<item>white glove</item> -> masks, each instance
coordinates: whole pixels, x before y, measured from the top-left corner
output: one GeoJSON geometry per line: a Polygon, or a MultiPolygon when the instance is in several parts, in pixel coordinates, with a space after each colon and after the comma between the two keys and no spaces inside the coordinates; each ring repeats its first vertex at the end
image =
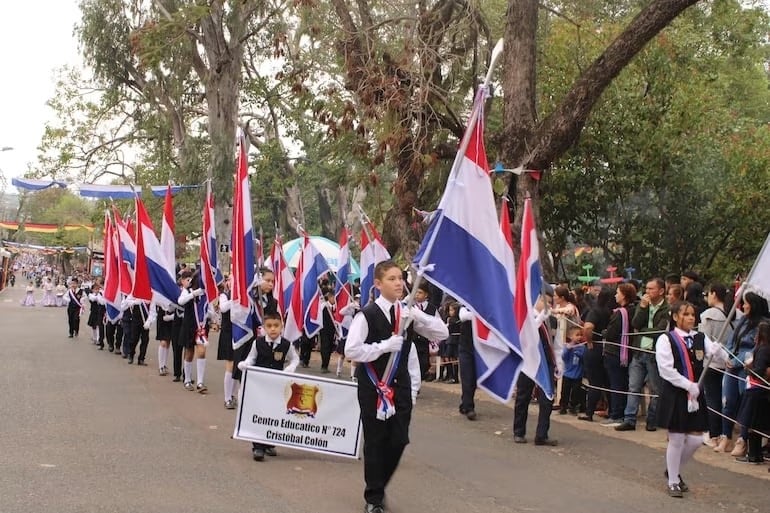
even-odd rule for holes
{"type": "Polygon", "coordinates": [[[700,389],[697,383],[691,383],[688,387],[689,399],[696,402],[700,394],[700,389]]]}
{"type": "Polygon", "coordinates": [[[237,366],[241,371],[245,371],[247,367],[247,365],[245,361],[242,361],[238,362],[237,366]]]}
{"type": "Polygon", "coordinates": [[[205,290],[201,288],[198,288],[192,291],[193,296],[198,297],[203,296],[201,295],[205,294],[205,290]]]}
{"type": "Polygon", "coordinates": [[[418,396],[414,395],[412,397],[412,403],[413,407],[416,406],[417,397],[418,396]]]}
{"type": "Polygon", "coordinates": [[[174,315],[172,314],[166,314],[162,316],[163,320],[169,322],[169,321],[173,321],[174,317],[174,315]]]}
{"type": "Polygon", "coordinates": [[[699,409],[699,404],[698,400],[688,399],[687,406],[688,412],[691,413],[697,412],[699,409]]]}
{"type": "Polygon", "coordinates": [[[152,320],[150,319],[148,319],[144,322],[143,327],[145,330],[149,330],[152,324],[152,320]]]}
{"type": "Polygon", "coordinates": [[[397,352],[401,350],[403,346],[404,337],[399,335],[394,335],[384,340],[379,343],[380,347],[384,353],[388,353],[397,352]]]}

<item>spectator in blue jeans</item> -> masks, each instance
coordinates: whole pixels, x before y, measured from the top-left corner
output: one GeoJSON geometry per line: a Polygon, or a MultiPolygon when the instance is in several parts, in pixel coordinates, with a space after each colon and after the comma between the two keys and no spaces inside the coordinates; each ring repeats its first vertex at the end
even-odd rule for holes
{"type": "MultiPolygon", "coordinates": [[[[631,344],[635,349],[632,355],[628,370],[629,376],[629,390],[630,394],[627,399],[623,423],[614,428],[618,431],[628,431],[635,430],[638,410],[642,390],[646,381],[651,395],[656,396],[660,389],[660,380],[654,350],[655,341],[660,334],[666,331],[669,318],[668,311],[668,305],[665,300],[665,281],[660,278],[653,278],[648,281],[645,288],[645,293],[642,297],[631,322],[632,329],[643,334],[631,338],[631,344]]],[[[646,418],[646,431],[656,431],[656,417],[657,397],[651,397],[646,418]]]]}
{"type": "MultiPolygon", "coordinates": [[[[726,364],[727,370],[723,380],[723,409],[722,436],[715,452],[727,452],[730,448],[734,423],[732,419],[736,419],[739,409],[741,399],[745,391],[745,383],[746,373],[743,363],[754,346],[759,322],[768,316],[768,302],[760,296],[752,292],[748,292],[743,295],[742,309],[744,316],[739,320],[733,333],[728,341],[727,348],[731,358],[726,364]]],[[[746,441],[748,437],[748,427],[742,425],[740,436],[731,454],[737,457],[746,455],[746,441]]]]}

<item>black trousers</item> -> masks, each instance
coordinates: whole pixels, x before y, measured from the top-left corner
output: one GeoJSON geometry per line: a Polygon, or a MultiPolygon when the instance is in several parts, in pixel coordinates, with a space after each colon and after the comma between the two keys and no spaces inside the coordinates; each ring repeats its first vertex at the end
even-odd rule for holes
{"type": "Polygon", "coordinates": [[[300,339],[299,354],[300,361],[306,366],[309,365],[313,344],[313,340],[303,335],[300,339]]]}
{"type": "Polygon", "coordinates": [[[560,410],[565,411],[569,408],[572,410],[584,410],[586,403],[586,395],[581,385],[582,380],[578,379],[563,377],[562,382],[560,402],[560,410]]]}
{"type": "MultiPolygon", "coordinates": [[[[601,353],[602,349],[598,346],[586,351],[584,357],[584,375],[588,380],[589,384],[596,387],[608,388],[609,384],[606,371],[603,365],[603,361],[601,353]]],[[[604,393],[600,390],[589,388],[587,394],[586,415],[590,417],[594,414],[598,403],[604,393]]]]}
{"type": "Polygon", "coordinates": [[[477,385],[477,378],[473,350],[472,348],[467,348],[460,344],[458,351],[459,367],[461,383],[461,402],[459,408],[460,413],[464,414],[475,409],[474,397],[477,385]]]}
{"type": "Polygon", "coordinates": [[[143,328],[143,324],[133,323],[132,326],[132,336],[129,356],[133,357],[136,352],[137,345],[139,345],[139,349],[138,362],[144,362],[149,342],[149,330],[143,328]]]}
{"type": "Polygon", "coordinates": [[[428,376],[430,368],[430,357],[429,348],[426,343],[425,348],[416,346],[417,351],[417,355],[420,368],[421,377],[424,381],[428,376]]]}
{"type": "MultiPolygon", "coordinates": [[[[528,409],[535,386],[535,382],[521,372],[517,381],[517,388],[515,400],[514,411],[513,431],[515,436],[525,437],[526,433],[526,427],[528,415],[528,409]]],[[[544,440],[548,438],[548,433],[550,426],[550,417],[553,407],[553,400],[547,398],[542,389],[538,387],[537,395],[539,412],[535,437],[536,440],[544,440]]]]}
{"type": "Polygon", "coordinates": [[[117,324],[113,324],[107,321],[105,329],[105,334],[109,351],[117,350],[119,352],[122,344],[123,332],[122,326],[119,320],[117,324]]]}
{"type": "Polygon", "coordinates": [[[97,343],[98,347],[102,348],[104,347],[105,331],[105,327],[104,322],[99,322],[96,327],[98,335],[98,338],[97,343]]]}
{"type": "Polygon", "coordinates": [[[68,306],[67,311],[69,330],[69,335],[74,336],[78,335],[79,331],[80,319],[80,307],[73,308],[68,306]]]}
{"type": "MultiPolygon", "coordinates": [[[[704,392],[707,407],[721,413],[722,409],[722,390],[723,374],[714,369],[708,368],[704,380],[704,392]]],[[[708,414],[709,437],[714,438],[722,435],[722,417],[709,409],[708,414]]]]}
{"type": "Polygon", "coordinates": [[[324,369],[328,369],[331,353],[332,355],[334,344],[334,334],[324,334],[322,331],[319,336],[320,340],[321,368],[324,369]]]}
{"type": "Polygon", "coordinates": [[[175,378],[181,378],[182,374],[182,369],[183,347],[180,342],[181,324],[182,318],[175,318],[172,324],[171,337],[172,358],[173,366],[173,374],[175,378]]]}
{"type": "Polygon", "coordinates": [[[364,497],[367,503],[376,504],[382,504],[384,500],[385,489],[397,468],[404,450],[409,441],[408,433],[411,416],[411,396],[407,399],[409,406],[403,408],[404,402],[396,399],[396,412],[394,416],[384,421],[378,420],[375,413],[376,395],[363,400],[359,394],[359,401],[362,413],[361,417],[364,437],[364,468],[365,486],[364,497]]]}

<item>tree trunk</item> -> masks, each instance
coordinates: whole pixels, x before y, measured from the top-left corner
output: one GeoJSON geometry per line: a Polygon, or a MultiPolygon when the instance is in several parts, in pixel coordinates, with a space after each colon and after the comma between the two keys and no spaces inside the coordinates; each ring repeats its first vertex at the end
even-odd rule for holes
{"type": "MultiPolygon", "coordinates": [[[[688,7],[699,0],[655,0],[648,3],[623,31],[577,79],[558,107],[540,123],[537,118],[536,64],[538,13],[538,0],[508,0],[508,9],[506,22],[503,83],[504,103],[504,126],[502,154],[507,167],[545,171],[576,142],[594,106],[611,82],[648,42],[688,7]]],[[[520,234],[523,199],[531,196],[536,225],[539,221],[539,183],[529,172],[510,182],[509,193],[516,201],[514,232],[520,234]]],[[[543,269],[546,275],[553,276],[553,269],[543,269]]],[[[546,254],[541,243],[541,255],[546,254]]]]}
{"type": "Polygon", "coordinates": [[[325,237],[334,241],[336,237],[336,231],[333,207],[333,200],[331,192],[327,187],[318,186],[316,190],[319,207],[319,213],[321,229],[321,236],[325,237]]]}

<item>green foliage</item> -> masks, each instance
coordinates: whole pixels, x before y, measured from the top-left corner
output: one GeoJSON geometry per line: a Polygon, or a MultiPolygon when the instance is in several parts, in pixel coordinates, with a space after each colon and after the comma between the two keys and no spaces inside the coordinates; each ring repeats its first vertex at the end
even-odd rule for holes
{"type": "MultiPolygon", "coordinates": [[[[688,11],[652,42],[613,83],[583,131],[579,144],[559,161],[543,183],[542,224],[550,251],[558,256],[573,243],[602,247],[609,262],[621,268],[632,264],[644,277],[693,267],[710,276],[726,280],[749,266],[763,240],[770,216],[752,207],[768,190],[766,127],[770,94],[764,65],[769,51],[764,36],[770,26],[765,12],[743,8],[735,1],[714,1],[688,11]]],[[[550,24],[542,75],[543,110],[551,108],[579,71],[579,59],[575,60],[575,26],[557,19],[550,24]]],[[[581,30],[598,36],[580,38],[578,51],[590,59],[626,21],[622,16],[616,25],[591,27],[589,19],[581,19],[581,30]]]]}

